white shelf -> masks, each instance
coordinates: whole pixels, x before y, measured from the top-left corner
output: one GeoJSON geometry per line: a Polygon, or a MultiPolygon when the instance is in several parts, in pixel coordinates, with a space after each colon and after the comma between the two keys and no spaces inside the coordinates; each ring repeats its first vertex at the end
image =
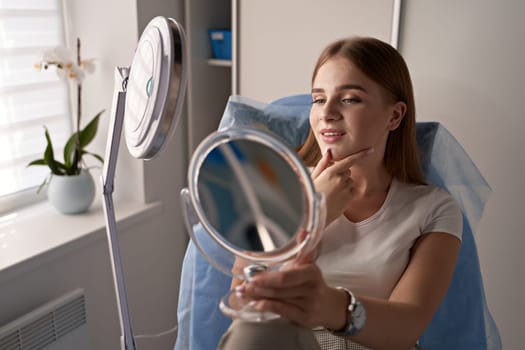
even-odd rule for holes
{"type": "MultiPolygon", "coordinates": [[[[72,249],[105,237],[105,217],[102,206],[101,198],[97,198],[94,204],[86,213],[75,215],[65,215],[59,213],[46,201],[28,207],[10,215],[9,219],[0,223],[0,285],[13,276],[27,269],[31,269],[45,261],[52,259],[72,249]]],[[[117,224],[120,231],[152,216],[162,212],[162,203],[158,202],[145,204],[128,201],[115,203],[117,224]]]]}
{"type": "Polygon", "coordinates": [[[207,61],[209,65],[214,66],[228,67],[232,67],[232,62],[231,60],[219,59],[208,59],[207,61]]]}
{"type": "Polygon", "coordinates": [[[189,61],[187,97],[188,133],[188,154],[190,158],[195,149],[206,136],[217,129],[226,104],[232,92],[232,77],[235,66],[231,60],[223,60],[215,59],[212,53],[208,32],[209,28],[232,28],[232,2],[237,0],[185,0],[185,18],[189,61]]]}

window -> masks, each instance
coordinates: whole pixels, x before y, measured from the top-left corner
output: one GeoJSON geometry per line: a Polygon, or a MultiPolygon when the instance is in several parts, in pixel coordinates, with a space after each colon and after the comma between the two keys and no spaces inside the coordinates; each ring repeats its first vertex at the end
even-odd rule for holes
{"type": "Polygon", "coordinates": [[[67,82],[59,79],[53,69],[39,71],[34,68],[35,63],[41,60],[43,52],[57,46],[65,46],[64,18],[61,0],[0,0],[0,214],[28,202],[38,200],[43,194],[36,196],[36,189],[50,172],[46,167],[25,167],[29,162],[42,156],[46,144],[43,126],[47,127],[53,140],[55,153],[59,154],[72,129],[70,114],[69,93],[67,82]]]}

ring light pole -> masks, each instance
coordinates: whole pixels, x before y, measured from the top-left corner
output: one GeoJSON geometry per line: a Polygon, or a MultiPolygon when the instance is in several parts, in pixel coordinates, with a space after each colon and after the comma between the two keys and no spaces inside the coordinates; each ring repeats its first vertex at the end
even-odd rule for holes
{"type": "Polygon", "coordinates": [[[133,334],[119,246],[113,199],[115,173],[121,135],[124,129],[128,149],[133,157],[148,160],[154,158],[163,148],[172,136],[181,113],[186,85],[185,41],[183,28],[175,20],[156,16],[146,27],[138,43],[131,67],[119,67],[115,69],[115,81],[113,101],[104,166],[101,180],[103,189],[103,203],[110,256],[115,287],[121,332],[121,350],[136,350],[133,334]]]}

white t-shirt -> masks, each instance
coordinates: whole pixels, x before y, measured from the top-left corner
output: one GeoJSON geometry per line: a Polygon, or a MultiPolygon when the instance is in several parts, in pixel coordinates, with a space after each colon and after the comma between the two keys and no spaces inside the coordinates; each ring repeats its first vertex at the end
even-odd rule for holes
{"type": "Polygon", "coordinates": [[[420,235],[432,232],[442,232],[451,234],[461,239],[462,225],[462,216],[460,208],[450,194],[443,190],[432,186],[404,184],[394,179],[382,207],[372,216],[358,223],[351,222],[343,215],[326,227],[321,240],[321,250],[317,262],[327,283],[332,286],[343,286],[358,294],[385,299],[387,299],[404,271],[409,261],[410,249],[420,235]]]}

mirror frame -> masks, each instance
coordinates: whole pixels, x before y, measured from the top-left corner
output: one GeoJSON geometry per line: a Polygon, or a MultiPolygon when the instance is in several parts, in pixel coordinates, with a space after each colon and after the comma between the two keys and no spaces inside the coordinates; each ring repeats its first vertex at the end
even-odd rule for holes
{"type": "MultiPolygon", "coordinates": [[[[215,242],[228,252],[240,258],[257,263],[278,263],[286,261],[301,253],[305,253],[306,246],[312,243],[312,235],[318,232],[320,212],[318,208],[319,196],[315,191],[309,172],[295,152],[286,145],[268,133],[257,129],[243,127],[245,128],[231,128],[208,135],[197,147],[190,162],[188,170],[188,189],[192,207],[199,221],[215,242]],[[200,169],[210,152],[220,145],[234,140],[250,140],[270,148],[283,158],[296,174],[303,190],[305,204],[304,208],[305,212],[301,226],[292,237],[296,237],[298,233],[304,230],[310,234],[299,244],[289,245],[271,252],[251,252],[247,254],[245,250],[239,249],[226,241],[210,222],[204,213],[199,195],[198,185],[200,169]]],[[[206,255],[199,243],[195,242],[200,251],[206,255]]]]}

